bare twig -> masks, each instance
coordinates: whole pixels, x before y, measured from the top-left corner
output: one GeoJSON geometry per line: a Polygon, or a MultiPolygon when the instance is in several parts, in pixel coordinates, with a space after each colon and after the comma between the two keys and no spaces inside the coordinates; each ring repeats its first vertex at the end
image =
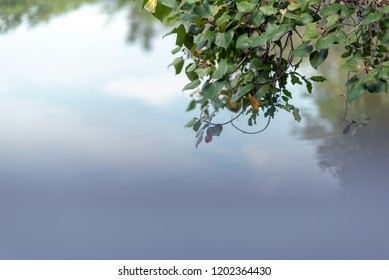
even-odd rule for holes
{"type": "Polygon", "coordinates": [[[256,134],[260,133],[264,131],[268,128],[269,125],[271,120],[271,116],[269,116],[268,119],[268,121],[265,127],[262,129],[258,131],[253,132],[249,132],[239,128],[240,127],[237,127],[231,120],[231,125],[236,129],[241,132],[245,134],[256,134]]]}
{"type": "Polygon", "coordinates": [[[235,120],[240,116],[242,115],[244,111],[242,110],[241,112],[230,120],[226,122],[222,123],[213,123],[208,121],[204,119],[203,122],[204,122],[210,125],[226,125],[233,122],[235,120]]]}

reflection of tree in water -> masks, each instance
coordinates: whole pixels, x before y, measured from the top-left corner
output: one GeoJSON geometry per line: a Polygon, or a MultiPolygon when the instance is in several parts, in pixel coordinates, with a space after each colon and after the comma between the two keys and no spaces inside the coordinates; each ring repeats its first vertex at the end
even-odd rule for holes
{"type": "Polygon", "coordinates": [[[133,0],[103,0],[107,12],[112,13],[123,10],[128,10],[128,15],[129,29],[127,37],[128,42],[133,43],[141,38],[144,49],[151,49],[151,39],[156,35],[155,24],[154,26],[155,18],[149,13],[144,11],[140,11],[142,1],[138,0],[134,2],[133,0]]]}
{"type": "Polygon", "coordinates": [[[78,8],[83,4],[88,3],[94,3],[98,1],[96,0],[24,0],[2,0],[0,3],[0,32],[6,32],[17,27],[23,22],[27,22],[30,26],[34,26],[39,23],[47,21],[58,15],[60,15],[78,8]]]}
{"type": "Polygon", "coordinates": [[[85,4],[102,4],[105,12],[111,15],[122,10],[128,10],[129,31],[128,36],[128,41],[132,43],[138,40],[142,40],[143,45],[147,50],[151,46],[150,42],[155,33],[153,22],[154,18],[148,13],[140,11],[141,2],[130,0],[2,0],[0,3],[0,32],[6,32],[15,28],[24,22],[33,27],[40,23],[49,21],[59,15],[75,10],[85,4]]]}
{"type": "Polygon", "coordinates": [[[367,126],[358,126],[354,136],[346,135],[342,133],[347,124],[343,119],[346,105],[344,97],[339,96],[345,92],[344,85],[346,74],[341,70],[327,65],[322,67],[322,74],[333,78],[316,91],[315,100],[318,110],[318,116],[306,115],[307,126],[301,131],[297,132],[307,139],[317,141],[317,152],[320,165],[324,170],[329,171],[337,177],[346,191],[369,193],[389,192],[389,100],[386,94],[375,95],[368,93],[348,106],[348,112],[347,116],[350,121],[358,118],[361,113],[366,113],[371,119],[367,126]]]}

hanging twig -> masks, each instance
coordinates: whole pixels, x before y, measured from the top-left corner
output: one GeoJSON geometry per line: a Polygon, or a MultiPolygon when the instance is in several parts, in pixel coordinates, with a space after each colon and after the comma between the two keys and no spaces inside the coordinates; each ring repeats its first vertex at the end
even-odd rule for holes
{"type": "Polygon", "coordinates": [[[253,132],[249,132],[241,129],[234,124],[232,120],[231,122],[231,125],[236,129],[241,132],[245,134],[257,134],[262,132],[266,130],[270,124],[271,118],[271,116],[269,116],[268,119],[268,121],[265,127],[262,129],[258,131],[253,132]]]}
{"type": "Polygon", "coordinates": [[[241,111],[241,112],[230,120],[226,122],[222,123],[214,123],[210,122],[205,119],[203,119],[203,123],[204,122],[210,125],[226,125],[233,122],[235,120],[240,116],[242,115],[244,111],[241,111]]]}

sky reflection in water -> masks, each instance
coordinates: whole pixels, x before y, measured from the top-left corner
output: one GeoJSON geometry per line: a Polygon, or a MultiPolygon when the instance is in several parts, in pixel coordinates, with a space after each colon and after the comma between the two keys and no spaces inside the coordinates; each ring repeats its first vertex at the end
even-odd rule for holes
{"type": "MultiPolygon", "coordinates": [[[[379,141],[382,145],[358,145],[354,142],[373,141],[366,135],[377,135],[377,139],[387,139],[387,122],[380,122],[351,139],[340,136],[341,128],[322,118],[321,112],[313,108],[314,100],[301,96],[295,104],[303,104],[305,115],[301,124],[295,124],[291,116],[280,113],[265,133],[254,136],[245,136],[228,126],[212,144],[202,144],[197,151],[194,147],[194,132],[182,126],[194,113],[184,113],[189,99],[180,92],[187,81],[166,68],[173,58],[170,54],[175,38],[155,39],[153,52],[143,51],[139,45],[125,45],[126,15],[120,14],[109,22],[97,7],[89,6],[31,29],[25,25],[0,37],[0,157],[0,259],[323,259],[389,259],[388,186],[388,153],[380,152],[388,147],[385,141],[379,141]],[[367,154],[380,155],[372,172],[367,165],[361,165],[367,154]],[[329,162],[333,164],[332,171],[324,166],[329,162]],[[341,147],[354,147],[351,152],[341,147]]],[[[230,113],[221,113],[219,120],[230,119],[230,113]]]]}

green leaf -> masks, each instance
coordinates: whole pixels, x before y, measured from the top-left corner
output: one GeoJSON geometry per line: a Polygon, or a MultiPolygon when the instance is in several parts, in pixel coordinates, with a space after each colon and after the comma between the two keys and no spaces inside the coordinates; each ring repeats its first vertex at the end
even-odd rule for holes
{"type": "Polygon", "coordinates": [[[193,35],[197,35],[199,34],[204,30],[205,26],[206,25],[202,25],[198,28],[197,29],[195,24],[191,24],[189,27],[188,32],[188,34],[193,35]]]}
{"type": "Polygon", "coordinates": [[[266,84],[264,85],[258,90],[257,91],[255,94],[255,98],[256,100],[260,100],[261,98],[265,96],[270,89],[271,88],[270,84],[266,84]]]}
{"type": "Polygon", "coordinates": [[[389,79],[389,66],[382,66],[382,68],[379,73],[379,78],[381,79],[385,79],[383,80],[389,79]]]}
{"type": "Polygon", "coordinates": [[[186,72],[193,72],[196,68],[197,67],[195,63],[193,63],[189,64],[186,68],[186,72]]]}
{"type": "Polygon", "coordinates": [[[298,9],[302,6],[301,5],[300,3],[292,3],[288,5],[287,8],[288,10],[293,11],[298,9]]]}
{"type": "Polygon", "coordinates": [[[201,17],[193,13],[183,13],[182,15],[181,13],[180,20],[182,21],[195,22],[201,19],[201,17]]]}
{"type": "Polygon", "coordinates": [[[179,58],[175,58],[174,60],[169,66],[173,65],[175,69],[175,73],[176,75],[180,73],[183,67],[184,63],[184,61],[183,57],[177,57],[179,58]]]}
{"type": "Polygon", "coordinates": [[[264,34],[260,35],[256,32],[254,32],[250,37],[248,41],[248,45],[249,44],[251,48],[263,47],[266,45],[266,41],[267,43],[269,37],[264,34]]]}
{"type": "Polygon", "coordinates": [[[199,76],[196,72],[190,71],[186,71],[185,73],[187,77],[190,81],[194,81],[198,79],[199,77],[199,76]]]}
{"type": "Polygon", "coordinates": [[[208,134],[206,135],[215,136],[220,136],[221,132],[222,132],[223,128],[221,124],[216,124],[216,125],[212,127],[208,127],[206,133],[208,134]]]}
{"type": "Polygon", "coordinates": [[[187,109],[186,110],[186,111],[190,111],[194,109],[195,109],[196,105],[196,101],[194,100],[192,100],[189,104],[187,109]]]}
{"type": "Polygon", "coordinates": [[[236,46],[237,49],[244,49],[253,48],[265,45],[268,39],[266,36],[262,35],[261,36],[256,32],[254,32],[249,38],[247,33],[243,34],[237,39],[236,46]]]}
{"type": "Polygon", "coordinates": [[[381,30],[388,30],[389,28],[389,15],[386,14],[386,15],[382,17],[382,18],[379,22],[379,23],[381,30]]]}
{"type": "Polygon", "coordinates": [[[346,58],[350,56],[351,54],[351,52],[349,51],[344,52],[341,56],[341,58],[346,58]]]}
{"type": "Polygon", "coordinates": [[[193,126],[198,120],[198,118],[194,118],[192,119],[185,124],[185,127],[189,127],[187,128],[193,127],[193,126]]]}
{"type": "Polygon", "coordinates": [[[373,13],[368,14],[368,15],[364,20],[362,24],[365,25],[371,24],[372,23],[381,19],[383,15],[381,12],[376,13],[372,14],[373,13]]]}
{"type": "Polygon", "coordinates": [[[299,113],[299,109],[295,107],[293,107],[293,111],[292,113],[294,117],[295,121],[297,121],[299,124],[301,120],[301,117],[299,113]]]}
{"type": "Polygon", "coordinates": [[[327,49],[338,40],[337,39],[336,34],[332,33],[326,37],[323,37],[318,40],[315,45],[315,48],[318,49],[327,49]]]}
{"type": "Polygon", "coordinates": [[[314,47],[308,44],[310,43],[305,42],[299,46],[293,51],[293,55],[298,57],[302,57],[307,56],[312,52],[313,48],[314,47]]]}
{"type": "Polygon", "coordinates": [[[336,15],[331,15],[326,18],[327,19],[327,23],[326,25],[327,29],[331,29],[338,21],[340,17],[338,14],[334,14],[336,15]]]}
{"type": "Polygon", "coordinates": [[[359,97],[364,93],[366,88],[366,84],[362,83],[363,84],[357,84],[349,88],[347,94],[347,99],[350,103],[354,100],[359,97]]]}
{"type": "Polygon", "coordinates": [[[164,20],[169,14],[172,10],[172,8],[170,8],[160,3],[158,3],[156,7],[156,9],[153,15],[162,22],[164,21],[164,20]]]}
{"type": "Polygon", "coordinates": [[[232,40],[234,35],[234,31],[232,30],[229,31],[224,33],[217,33],[215,37],[215,44],[225,49],[227,49],[230,44],[232,40]]]}
{"type": "Polygon", "coordinates": [[[259,57],[254,57],[250,62],[250,67],[253,68],[259,68],[263,66],[263,64],[261,60],[262,59],[257,58],[259,57]]]}
{"type": "Polygon", "coordinates": [[[374,81],[375,79],[374,75],[370,72],[371,73],[365,74],[363,75],[361,79],[361,83],[365,83],[369,81],[374,81]]]}
{"type": "Polygon", "coordinates": [[[278,9],[275,8],[271,5],[264,5],[259,8],[259,9],[262,13],[268,16],[274,15],[278,13],[278,9]]]}
{"type": "Polygon", "coordinates": [[[212,15],[210,9],[209,11],[209,6],[205,5],[201,5],[203,6],[196,6],[193,8],[193,12],[197,15],[203,18],[207,17],[212,15]]]}
{"type": "Polygon", "coordinates": [[[236,69],[236,67],[232,64],[230,64],[226,61],[225,60],[221,60],[218,65],[218,69],[220,69],[224,74],[229,73],[227,74],[233,73],[236,69]]]}
{"type": "Polygon", "coordinates": [[[388,91],[388,82],[385,80],[378,80],[374,82],[369,84],[367,88],[369,92],[374,93],[387,93],[388,91]]]}
{"type": "Polygon", "coordinates": [[[179,27],[175,28],[171,31],[165,35],[164,36],[164,37],[172,34],[176,34],[176,45],[180,47],[182,47],[182,46],[184,43],[187,35],[185,27],[181,24],[179,27]]]}
{"type": "Polygon", "coordinates": [[[197,88],[201,83],[201,81],[199,80],[195,80],[197,81],[194,81],[186,85],[183,89],[183,91],[187,90],[191,90],[197,88]]]}
{"type": "Polygon", "coordinates": [[[328,55],[328,49],[322,49],[318,51],[318,50],[315,51],[310,54],[310,63],[313,68],[317,69],[326,59],[328,55]]]}
{"type": "Polygon", "coordinates": [[[223,73],[220,69],[216,69],[212,74],[212,78],[217,80],[222,78],[225,74],[226,73],[223,73]]]}
{"type": "Polygon", "coordinates": [[[318,25],[318,23],[316,22],[313,22],[306,24],[305,28],[307,29],[305,30],[313,31],[317,29],[318,25]]]}
{"type": "Polygon", "coordinates": [[[306,13],[301,14],[302,22],[303,24],[307,24],[313,22],[313,18],[310,13],[306,12],[306,13]]]}
{"type": "Polygon", "coordinates": [[[354,86],[355,85],[359,82],[359,78],[355,75],[347,81],[345,85],[345,86],[349,88],[350,87],[354,86]]]}
{"type": "Polygon", "coordinates": [[[253,90],[254,86],[253,82],[248,84],[238,90],[231,99],[231,103],[235,103],[241,99],[244,95],[253,90]]]}
{"type": "Polygon", "coordinates": [[[311,95],[313,87],[311,82],[309,80],[305,79],[304,80],[306,84],[306,87],[308,91],[308,93],[310,93],[311,95]]]}
{"type": "Polygon", "coordinates": [[[253,20],[252,20],[256,27],[258,27],[265,22],[267,17],[263,14],[262,13],[258,13],[254,18],[253,20]]]}
{"type": "Polygon", "coordinates": [[[256,76],[254,72],[251,70],[249,71],[248,72],[241,75],[239,81],[241,83],[245,83],[252,82],[252,81],[255,77],[256,76]]]}
{"type": "MultiPolygon", "coordinates": [[[[195,132],[198,132],[201,126],[202,122],[200,120],[196,122],[193,126],[194,127],[192,127],[195,132]]],[[[196,103],[193,99],[188,108],[188,109],[193,106],[193,110],[195,107],[196,103]],[[192,105],[193,104],[195,105],[192,105]]]]}
{"type": "Polygon", "coordinates": [[[380,39],[383,44],[389,44],[389,33],[386,33],[382,34],[382,36],[380,36],[380,39]]]}
{"type": "Polygon", "coordinates": [[[252,3],[248,1],[237,2],[237,8],[238,12],[247,13],[249,13],[255,10],[257,4],[256,3],[252,3]]]}
{"type": "MultiPolygon", "coordinates": [[[[268,23],[266,26],[265,35],[267,40],[267,38],[270,38],[275,39],[280,36],[284,34],[290,29],[290,26],[286,24],[276,25],[278,24],[268,23]]],[[[262,42],[264,43],[262,45],[264,46],[266,42],[262,42]]]]}
{"type": "Polygon", "coordinates": [[[357,56],[354,56],[345,62],[341,67],[343,69],[350,72],[356,72],[360,71],[362,67],[361,65],[362,61],[362,57],[359,55],[355,55],[357,56]]]}
{"type": "Polygon", "coordinates": [[[327,80],[325,77],[321,76],[313,76],[310,78],[312,81],[319,82],[323,82],[327,80]]]}
{"type": "Polygon", "coordinates": [[[303,41],[309,41],[315,39],[320,36],[320,32],[317,30],[306,30],[303,34],[303,41]]]}
{"type": "Polygon", "coordinates": [[[220,15],[222,16],[218,18],[215,22],[216,25],[220,27],[221,26],[226,23],[230,21],[231,17],[229,14],[222,14],[224,15],[220,15]]]}
{"type": "Polygon", "coordinates": [[[348,39],[348,37],[346,33],[342,30],[340,29],[337,34],[337,38],[336,42],[341,43],[346,43],[348,39]]]}
{"type": "Polygon", "coordinates": [[[150,0],[143,0],[143,2],[141,6],[142,9],[144,9],[144,8],[148,2],[150,0]]]}
{"type": "Polygon", "coordinates": [[[285,16],[285,18],[291,19],[297,22],[302,22],[302,17],[299,15],[298,15],[291,13],[287,13],[283,16],[285,16]]]}
{"type": "Polygon", "coordinates": [[[168,7],[173,9],[177,7],[180,4],[179,1],[173,0],[158,0],[158,2],[168,7]]]}
{"type": "Polygon", "coordinates": [[[355,10],[353,8],[346,5],[343,5],[341,11],[341,16],[344,17],[348,18],[352,16],[353,15],[355,10]]]}
{"type": "Polygon", "coordinates": [[[282,90],[285,96],[289,98],[288,99],[292,98],[292,94],[289,90],[285,89],[282,90]]]}
{"type": "Polygon", "coordinates": [[[213,73],[212,76],[213,79],[221,79],[225,74],[229,74],[234,72],[236,69],[234,65],[230,64],[229,64],[224,60],[223,60],[219,62],[218,67],[213,73]]]}
{"type": "Polygon", "coordinates": [[[216,82],[212,82],[205,85],[202,91],[202,95],[207,99],[215,99],[226,83],[225,81],[218,81],[216,82]]]}
{"type": "Polygon", "coordinates": [[[291,79],[292,85],[298,84],[302,85],[302,83],[299,77],[292,73],[291,74],[291,79]]]}
{"type": "Polygon", "coordinates": [[[181,51],[181,47],[177,46],[179,47],[174,48],[171,52],[173,55],[179,53],[177,52],[181,51]]]}
{"type": "Polygon", "coordinates": [[[200,143],[201,143],[203,139],[203,133],[204,135],[203,131],[200,136],[197,138],[195,146],[197,148],[200,143]]]}
{"type": "Polygon", "coordinates": [[[342,9],[342,5],[338,3],[333,3],[335,4],[329,4],[325,5],[321,8],[320,13],[322,16],[326,18],[327,16],[331,14],[335,14],[342,9]]]}
{"type": "Polygon", "coordinates": [[[239,49],[243,49],[250,48],[250,46],[248,42],[248,35],[249,34],[245,33],[241,35],[240,35],[237,40],[236,43],[236,48],[239,49]]]}
{"type": "Polygon", "coordinates": [[[199,68],[195,70],[195,73],[200,77],[198,78],[202,78],[208,75],[212,72],[212,68],[211,67],[207,67],[205,68],[199,68]]]}

